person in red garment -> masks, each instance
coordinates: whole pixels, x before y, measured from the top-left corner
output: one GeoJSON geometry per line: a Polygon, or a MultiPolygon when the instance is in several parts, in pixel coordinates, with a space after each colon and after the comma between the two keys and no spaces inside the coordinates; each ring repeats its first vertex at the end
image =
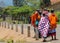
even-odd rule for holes
{"type": "MultiPolygon", "coordinates": [[[[34,32],[36,33],[36,32],[35,28],[39,25],[37,24],[36,26],[36,20],[38,20],[39,21],[41,16],[41,12],[38,11],[40,10],[36,10],[36,11],[33,15],[32,13],[31,20],[31,24],[34,28],[34,32]]],[[[38,36],[39,36],[40,39],[40,32],[38,36]]],[[[35,34],[34,39],[36,36],[35,34]]]]}
{"type": "Polygon", "coordinates": [[[52,38],[52,40],[56,40],[56,32],[57,22],[58,20],[56,15],[55,14],[53,8],[51,11],[51,15],[49,16],[50,24],[50,28],[49,32],[52,38]],[[53,37],[54,37],[54,38],[53,39],[53,37]]]}

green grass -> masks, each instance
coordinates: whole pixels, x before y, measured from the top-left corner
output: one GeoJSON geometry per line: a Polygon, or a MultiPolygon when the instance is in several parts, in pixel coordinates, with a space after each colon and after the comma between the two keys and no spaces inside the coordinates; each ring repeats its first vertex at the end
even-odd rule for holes
{"type": "Polygon", "coordinates": [[[56,14],[59,20],[59,22],[56,24],[60,24],[60,15],[60,11],[55,11],[56,14]]]}
{"type": "Polygon", "coordinates": [[[11,38],[7,39],[7,43],[12,43],[13,40],[11,39],[14,37],[9,37],[11,38]]]}
{"type": "Polygon", "coordinates": [[[60,22],[56,23],[59,24],[60,24],[60,22]]]}

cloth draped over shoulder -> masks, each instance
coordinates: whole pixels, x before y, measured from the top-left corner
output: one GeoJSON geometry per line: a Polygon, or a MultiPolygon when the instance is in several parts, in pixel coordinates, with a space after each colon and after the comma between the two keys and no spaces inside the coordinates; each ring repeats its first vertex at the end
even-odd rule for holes
{"type": "Polygon", "coordinates": [[[31,23],[35,28],[35,23],[36,19],[39,19],[40,21],[40,15],[38,13],[34,13],[33,15],[32,13],[31,19],[31,23]]]}
{"type": "Polygon", "coordinates": [[[53,29],[57,27],[57,23],[58,19],[54,13],[49,16],[50,24],[50,29],[53,29]]]}
{"type": "Polygon", "coordinates": [[[41,17],[40,22],[39,20],[38,28],[40,32],[42,37],[47,37],[48,32],[49,28],[49,20],[45,17],[41,17]]]}

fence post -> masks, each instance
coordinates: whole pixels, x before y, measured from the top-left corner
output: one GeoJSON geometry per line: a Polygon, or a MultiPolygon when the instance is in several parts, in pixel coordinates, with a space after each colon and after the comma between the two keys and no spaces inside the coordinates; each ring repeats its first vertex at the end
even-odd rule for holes
{"type": "Polygon", "coordinates": [[[8,30],[9,28],[9,22],[8,24],[8,30]]]}
{"type": "Polygon", "coordinates": [[[2,23],[1,21],[1,25],[2,27],[2,23]]]}
{"type": "Polygon", "coordinates": [[[16,32],[18,32],[18,25],[16,23],[16,32]]]}
{"type": "Polygon", "coordinates": [[[30,26],[28,26],[27,34],[28,32],[27,36],[28,35],[29,38],[30,36],[30,26]]]}
{"type": "Polygon", "coordinates": [[[1,26],[1,21],[0,23],[0,28],[1,26]]]}
{"type": "Polygon", "coordinates": [[[6,21],[5,23],[5,29],[6,27],[6,21]]]}
{"type": "Polygon", "coordinates": [[[23,23],[21,26],[21,34],[25,34],[23,32],[23,23]]]}
{"type": "Polygon", "coordinates": [[[1,25],[2,27],[2,23],[1,21],[1,25]]]}
{"type": "Polygon", "coordinates": [[[2,26],[2,21],[1,23],[1,28],[2,26]]]}
{"type": "Polygon", "coordinates": [[[2,28],[3,26],[3,21],[2,23],[2,28]]]}
{"type": "Polygon", "coordinates": [[[36,30],[35,36],[36,34],[36,40],[38,40],[39,39],[38,34],[39,36],[38,32],[38,28],[36,26],[35,30],[36,30]]]}
{"type": "Polygon", "coordinates": [[[11,42],[14,43],[13,39],[11,42]]]}
{"type": "Polygon", "coordinates": [[[13,29],[13,24],[12,22],[11,29],[12,31],[13,29]]]}

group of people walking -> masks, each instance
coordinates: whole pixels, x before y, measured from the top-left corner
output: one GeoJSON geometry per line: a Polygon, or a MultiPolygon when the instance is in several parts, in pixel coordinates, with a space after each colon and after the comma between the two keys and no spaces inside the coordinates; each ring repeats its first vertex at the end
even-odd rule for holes
{"type": "MultiPolygon", "coordinates": [[[[43,42],[46,42],[46,38],[49,36],[51,36],[52,39],[50,40],[56,40],[56,31],[57,23],[58,19],[55,13],[54,14],[54,9],[49,10],[45,8],[42,10],[37,10],[34,12],[35,13],[30,16],[31,20],[31,24],[34,28],[34,31],[36,34],[36,29],[38,30],[38,36],[39,38],[43,38],[44,39],[43,42]]],[[[36,35],[35,33],[35,36],[33,37],[36,37],[36,35]]]]}

